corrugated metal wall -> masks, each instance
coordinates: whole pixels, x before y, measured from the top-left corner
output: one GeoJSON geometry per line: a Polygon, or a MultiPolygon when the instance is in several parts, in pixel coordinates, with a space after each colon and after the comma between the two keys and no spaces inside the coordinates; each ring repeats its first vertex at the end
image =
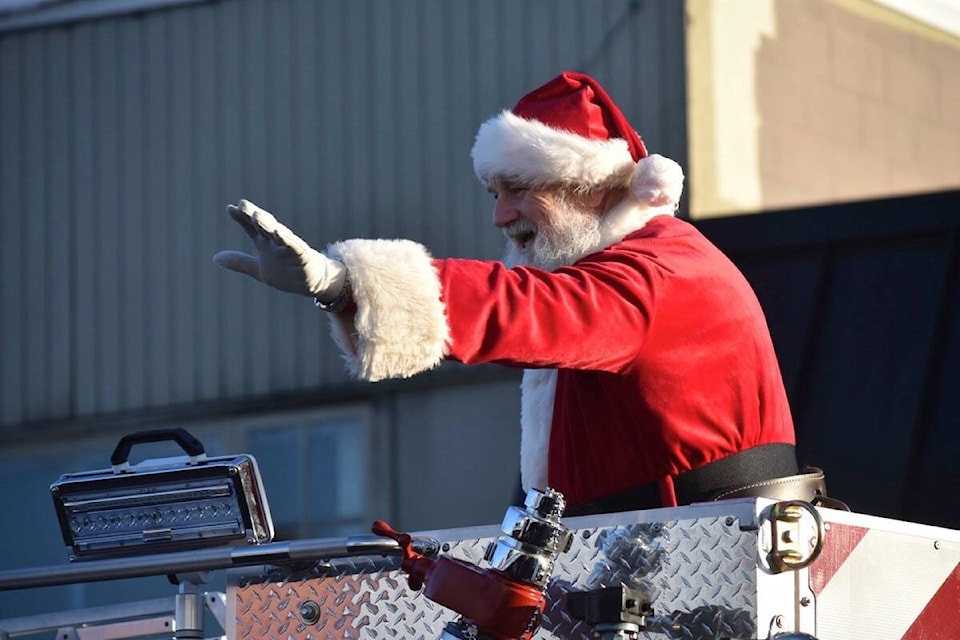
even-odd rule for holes
{"type": "Polygon", "coordinates": [[[406,237],[426,243],[436,255],[497,256],[501,244],[489,224],[489,201],[473,176],[468,155],[479,122],[566,67],[587,70],[604,82],[653,150],[685,162],[683,3],[672,0],[534,0],[389,2],[385,0],[227,0],[0,35],[0,421],[8,429],[31,424],[300,391],[345,381],[340,361],[327,337],[326,324],[307,302],[268,290],[213,266],[211,256],[220,249],[248,247],[245,235],[222,213],[226,204],[244,196],[270,209],[316,246],[351,236],[406,237]]]}

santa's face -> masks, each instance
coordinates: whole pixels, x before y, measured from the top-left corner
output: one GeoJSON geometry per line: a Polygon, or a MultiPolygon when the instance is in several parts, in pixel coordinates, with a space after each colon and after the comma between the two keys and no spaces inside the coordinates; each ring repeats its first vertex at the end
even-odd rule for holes
{"type": "Polygon", "coordinates": [[[493,218],[494,225],[502,230],[507,239],[504,261],[508,266],[528,265],[550,270],[572,263],[595,250],[600,233],[600,216],[594,211],[559,195],[556,191],[520,188],[501,182],[494,182],[490,189],[496,200],[493,218]]]}

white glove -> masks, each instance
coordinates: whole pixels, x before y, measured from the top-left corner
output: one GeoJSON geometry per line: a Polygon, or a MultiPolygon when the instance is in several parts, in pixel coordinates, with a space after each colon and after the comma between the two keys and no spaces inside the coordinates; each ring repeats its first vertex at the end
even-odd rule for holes
{"type": "Polygon", "coordinates": [[[257,255],[251,255],[237,251],[223,251],[216,254],[213,259],[215,263],[224,268],[242,273],[282,291],[313,297],[325,302],[335,299],[343,290],[346,279],[346,268],[341,262],[332,260],[315,250],[267,211],[246,200],[241,200],[239,205],[229,205],[226,212],[241,226],[254,243],[257,255]]]}

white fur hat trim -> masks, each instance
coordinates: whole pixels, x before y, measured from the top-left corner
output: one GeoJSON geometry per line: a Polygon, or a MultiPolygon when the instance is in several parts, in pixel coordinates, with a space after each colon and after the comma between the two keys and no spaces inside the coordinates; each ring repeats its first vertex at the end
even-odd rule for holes
{"type": "Polygon", "coordinates": [[[636,166],[624,139],[594,140],[570,132],[552,128],[536,120],[520,118],[507,109],[480,125],[471,154],[476,175],[482,182],[487,183],[495,176],[518,181],[531,186],[569,184],[586,188],[605,187],[625,184],[636,166]]]}

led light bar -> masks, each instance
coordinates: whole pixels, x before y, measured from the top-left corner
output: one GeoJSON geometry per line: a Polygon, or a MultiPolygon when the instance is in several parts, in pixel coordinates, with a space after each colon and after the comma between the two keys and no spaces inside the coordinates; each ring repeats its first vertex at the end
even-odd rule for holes
{"type": "Polygon", "coordinates": [[[63,475],[51,488],[64,541],[72,550],[72,560],[153,553],[229,544],[259,544],[273,540],[274,530],[256,460],[248,454],[207,458],[199,441],[182,429],[140,432],[122,438],[111,459],[113,466],[109,469],[63,475]],[[133,443],[175,439],[189,455],[180,457],[148,460],[132,466],[126,460],[133,443]]]}

